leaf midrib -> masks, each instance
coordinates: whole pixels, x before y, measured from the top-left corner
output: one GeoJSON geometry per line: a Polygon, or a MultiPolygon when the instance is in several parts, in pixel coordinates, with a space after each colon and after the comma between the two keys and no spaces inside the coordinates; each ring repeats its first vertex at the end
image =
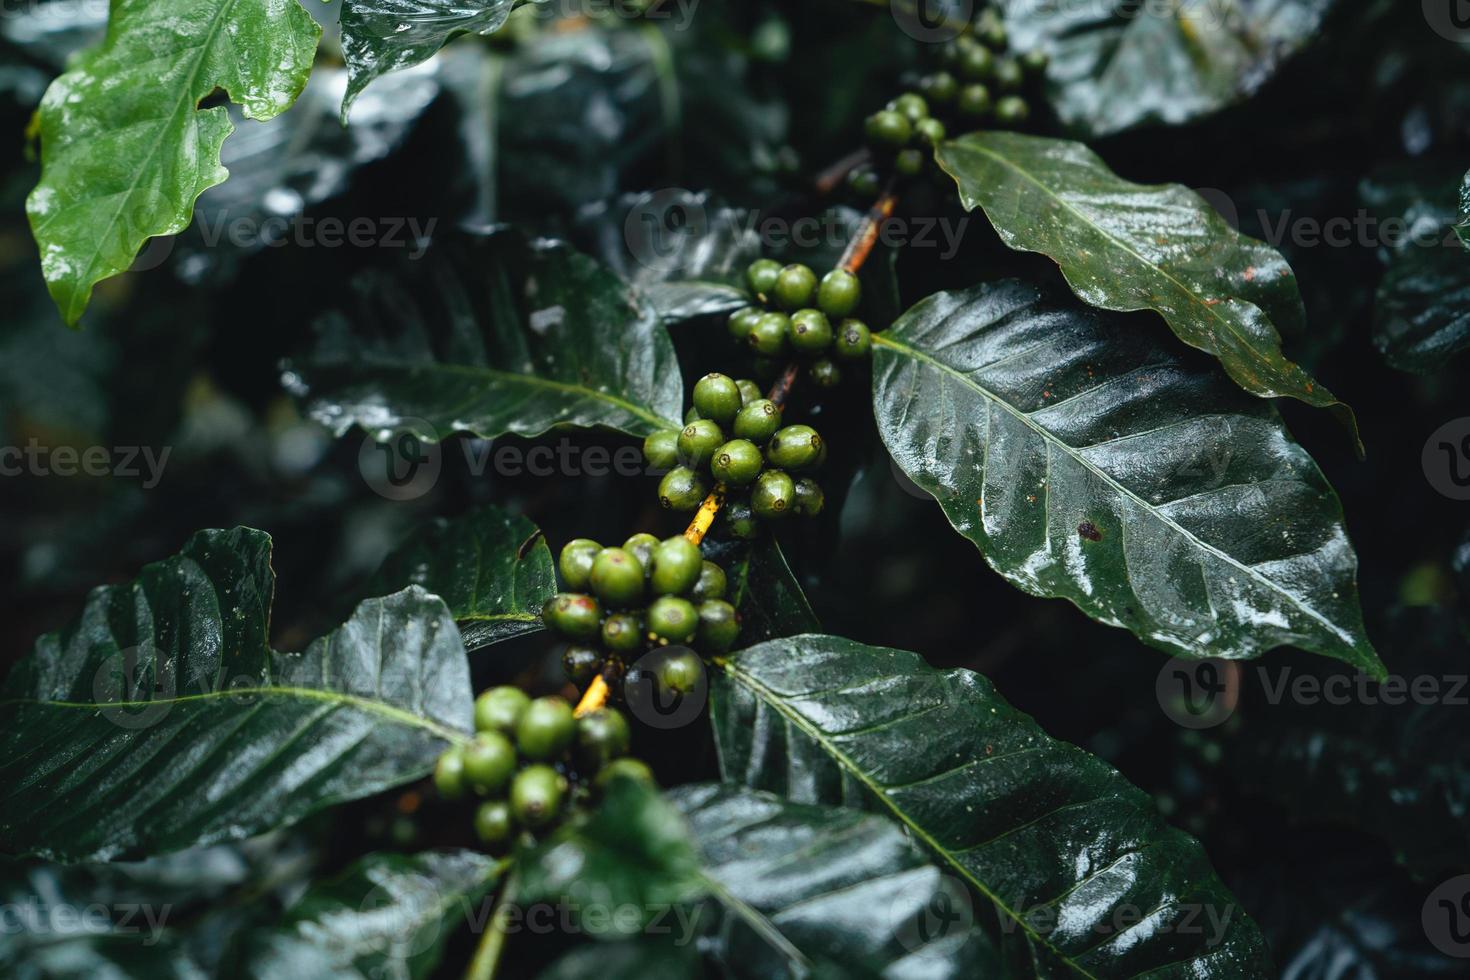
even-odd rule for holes
{"type": "Polygon", "coordinates": [[[922,352],[883,334],[873,334],[874,344],[903,352],[958,380],[992,403],[1000,406],[1033,431],[1049,445],[1056,445],[1072,460],[1092,473],[1122,496],[1135,503],[1203,551],[1216,556],[1245,575],[1283,597],[1313,620],[1321,624],[1333,639],[1355,653],[1359,652],[1355,646],[1343,640],[1331,622],[1275,583],[1221,550],[1203,541],[1173,520],[1158,512],[1153,504],[1129,490],[1049,431],[1032,420],[1030,416],[1016,408],[965,374],[922,352]]]}
{"type": "Polygon", "coordinates": [[[777,693],[737,666],[731,658],[716,657],[714,663],[757,693],[760,698],[819,745],[841,766],[849,772],[905,826],[931,850],[940,856],[1034,940],[1089,980],[1102,980],[1081,967],[1034,929],[1024,916],[1013,909],[976,877],[949,849],[942,845],[923,827],[914,820],[886,793],[885,788],[828,739],[827,733],[787,706],[777,693]]]}
{"type": "Polygon", "coordinates": [[[341,692],[310,688],[266,685],[257,687],[239,688],[142,701],[79,702],[25,698],[0,701],[0,706],[27,705],[96,711],[121,708],[146,708],[195,702],[256,696],[293,698],[345,706],[380,716],[405,726],[419,728],[456,744],[468,743],[467,735],[432,720],[383,702],[341,692]]]}

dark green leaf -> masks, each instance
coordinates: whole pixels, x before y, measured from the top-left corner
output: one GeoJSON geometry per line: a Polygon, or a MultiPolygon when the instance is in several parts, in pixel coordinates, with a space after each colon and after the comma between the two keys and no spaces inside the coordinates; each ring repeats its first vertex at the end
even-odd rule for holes
{"type": "Polygon", "coordinates": [[[955,529],[975,543],[992,567],[1030,594],[1067,598],[1098,621],[1128,628],[1150,645],[1189,657],[1249,658],[1284,643],[1332,656],[1376,675],[1385,672],[1363,630],[1356,583],[1357,560],[1344,530],[1339,500],[1308,454],[1292,440],[1270,403],[1244,396],[1222,375],[1128,318],[1100,314],[1013,280],[926,298],[875,340],[874,405],[881,436],[898,465],[919,486],[937,498],[955,529]]]}
{"type": "Polygon", "coordinates": [[[540,606],[557,591],[553,558],[539,529],[527,519],[488,506],[453,520],[441,518],[418,530],[386,560],[367,591],[371,594],[385,594],[414,584],[444,599],[460,628],[466,647],[472,650],[542,628],[540,606]]]}
{"type": "Polygon", "coordinates": [[[1470,347],[1470,254],[1458,247],[1423,247],[1406,252],[1393,261],[1380,284],[1375,304],[1375,344],[1392,367],[1425,374],[1445,367],[1448,358],[1470,347]]]}
{"type": "Polygon", "coordinates": [[[539,980],[583,980],[594,976],[601,980],[676,980],[682,978],[701,980],[706,975],[700,968],[698,950],[691,944],[640,939],[583,946],[561,957],[538,975],[539,980]]]}
{"type": "Polygon", "coordinates": [[[134,584],[96,589],[75,625],[39,640],[34,652],[11,672],[0,698],[6,709],[0,734],[0,848],[59,860],[120,859],[245,837],[294,822],[331,803],[363,797],[424,775],[446,744],[471,729],[471,693],[464,648],[444,602],[416,588],[363,603],[348,622],[301,653],[274,653],[267,645],[272,587],[267,534],[238,529],[195,534],[179,555],[145,567],[134,584]]]}
{"type": "Polygon", "coordinates": [[[722,566],[727,574],[727,600],[736,606],[741,619],[740,642],[746,644],[818,630],[820,624],[774,537],[767,535],[752,542],[707,540],[704,546],[706,557],[722,566]]]}
{"type": "Polygon", "coordinates": [[[785,795],[796,801],[856,803],[895,818],[949,870],[994,902],[1007,932],[1028,942],[1039,974],[1101,977],[1266,977],[1267,952],[1259,932],[1215,875],[1196,840],[1163,824],[1149,798],[1109,766],[1075,747],[1049,738],[1034,722],[1001,699],[987,680],[967,670],[935,671],[914,654],[825,636],[805,636],[761,644],[725,658],[715,676],[711,701],[722,772],[731,781],[785,795]]]}
{"type": "Polygon", "coordinates": [[[561,904],[579,915],[581,932],[601,938],[616,938],[635,934],[670,912],[670,907],[699,898],[706,888],[685,819],[656,788],[631,778],[614,779],[601,803],[558,829],[543,843],[517,856],[518,875],[515,898],[526,905],[544,901],[561,904]],[[637,921],[612,912],[625,907],[637,910],[637,921]]]}
{"type": "Polygon", "coordinates": [[[1001,0],[1000,5],[1016,49],[1042,48],[1051,55],[1047,76],[1049,98],[1063,122],[1086,136],[1097,137],[1144,124],[1181,124],[1211,113],[1251,95],[1274,74],[1280,64],[1316,38],[1334,0],[1234,0],[1156,4],[1039,3],[1034,0],[1001,0]]]}
{"type": "Polygon", "coordinates": [[[355,280],[356,308],[327,315],[318,324],[318,343],[310,355],[288,369],[285,384],[304,399],[310,415],[340,434],[356,423],[383,440],[405,431],[436,439],[464,430],[489,439],[509,432],[532,437],[559,425],[604,426],[637,435],[677,426],[682,414],[682,384],[671,340],[655,315],[635,300],[616,276],[562,244],[543,241],[529,243],[515,232],[503,231],[488,235],[451,235],[431,246],[423,256],[385,271],[372,269],[355,280]]]}
{"type": "Polygon", "coordinates": [[[677,790],[671,797],[689,821],[721,908],[706,904],[699,925],[714,943],[713,955],[729,976],[867,976],[1000,977],[1004,972],[988,936],[977,927],[966,888],[955,879],[946,878],[893,822],[850,809],[794,803],[773,795],[730,786],[700,785],[677,790]]]}
{"type": "Polygon", "coordinates": [[[233,129],[224,105],[200,110],[197,104],[217,89],[225,91],[249,119],[267,120],[288,108],[305,85],[321,30],[297,0],[114,0],[106,39],[51,85],[40,109],[43,172],[26,205],[50,291],[67,324],[77,323],[97,282],[125,271],[147,238],[179,232],[188,225],[196,197],[229,175],[220,162],[220,148],[233,129]]]}
{"type": "Polygon", "coordinates": [[[1180,185],[1141,186],[1118,178],[1095,153],[1082,144],[1011,133],[974,133],[939,146],[936,159],[958,184],[965,208],[982,207],[1004,241],[1014,249],[1044,253],[1058,263],[1071,288],[1090,305],[1118,311],[1155,310],[1183,342],[1216,356],[1240,387],[1262,397],[1292,396],[1316,407],[1333,408],[1358,437],[1351,411],[1284,354],[1274,320],[1295,328],[1305,315],[1297,285],[1286,262],[1272,247],[1239,234],[1199,195],[1180,185]]]}
{"type": "Polygon", "coordinates": [[[270,980],[289,977],[425,978],[440,961],[445,943],[457,928],[484,924],[490,913],[486,897],[501,875],[501,862],[483,853],[462,850],[411,855],[369,854],[334,880],[313,886],[289,911],[281,926],[250,937],[245,975],[270,980]]]}
{"type": "Polygon", "coordinates": [[[383,74],[419,64],[434,54],[455,35],[466,33],[490,34],[502,26],[518,0],[343,0],[341,15],[341,43],[350,78],[341,107],[341,118],[345,126],[353,102],[368,84],[383,74]]]}

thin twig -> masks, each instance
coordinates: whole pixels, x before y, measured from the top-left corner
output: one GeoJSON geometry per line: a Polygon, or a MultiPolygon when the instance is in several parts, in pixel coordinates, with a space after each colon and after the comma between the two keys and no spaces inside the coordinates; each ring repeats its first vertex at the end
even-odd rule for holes
{"type": "Polygon", "coordinates": [[[509,909],[514,897],[514,892],[517,882],[516,869],[512,867],[498,896],[485,932],[465,975],[465,980],[491,980],[495,976],[506,941],[509,909]]]}
{"type": "Polygon", "coordinates": [[[863,147],[849,154],[819,173],[814,182],[815,191],[822,196],[829,195],[848,174],[871,159],[870,149],[863,147]]]}

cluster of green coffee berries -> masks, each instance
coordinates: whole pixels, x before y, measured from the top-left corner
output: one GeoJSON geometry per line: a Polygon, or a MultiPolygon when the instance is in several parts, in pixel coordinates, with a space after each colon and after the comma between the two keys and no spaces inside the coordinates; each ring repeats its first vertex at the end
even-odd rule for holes
{"type": "Polygon", "coordinates": [[[808,359],[808,376],[819,387],[833,387],[842,379],[837,360],[856,360],[867,356],[872,346],[868,326],[853,316],[861,302],[861,287],[857,275],[845,269],[833,269],[819,279],[809,266],[797,263],[785,265],[770,259],[758,259],[746,271],[747,284],[761,304],[744,307],[732,314],[727,322],[732,339],[749,347],[758,357],[774,363],[782,357],[793,355],[808,359]]]}
{"type": "Polygon", "coordinates": [[[737,537],[754,536],[756,519],[771,520],[793,514],[815,516],[823,509],[824,495],[816,481],[803,474],[820,466],[827,454],[825,442],[811,425],[782,425],[782,409],[766,397],[745,397],[737,382],[724,375],[712,372],[696,383],[693,395],[695,416],[681,432],[665,431],[652,434],[644,442],[644,453],[651,467],[668,470],[658,487],[662,506],[677,511],[696,510],[709,491],[711,479],[725,489],[726,521],[737,537]]]}
{"type": "Polygon", "coordinates": [[[577,718],[567,701],[555,696],[532,699],[518,687],[502,686],[483,691],[474,704],[475,737],[467,744],[452,746],[439,757],[432,777],[439,795],[450,800],[479,797],[473,820],[476,836],[493,850],[505,850],[519,833],[540,834],[558,823],[574,805],[586,799],[619,773],[652,782],[652,775],[645,763],[626,756],[631,741],[627,719],[617,710],[605,706],[577,718]]]}
{"type": "MultiPolygon", "coordinates": [[[[727,583],[723,568],[703,558],[700,547],[682,535],[661,540],[642,532],[629,538],[621,547],[605,547],[585,537],[567,542],[559,556],[559,569],[569,591],[553,596],[542,609],[545,624],[571,641],[562,658],[568,678],[580,687],[612,664],[619,669],[652,646],[694,646],[708,654],[729,651],[739,634],[736,608],[724,599],[727,583]]],[[[682,692],[699,677],[700,667],[693,655],[668,657],[659,674],[671,691],[682,692]]]]}
{"type": "Polygon", "coordinates": [[[847,181],[851,192],[864,199],[876,197],[882,186],[881,166],[887,163],[900,178],[922,174],[932,159],[933,149],[952,128],[966,131],[983,126],[1018,128],[1028,121],[1032,111],[1023,91],[1029,83],[1043,73],[1048,62],[1045,52],[1037,50],[1015,55],[1008,53],[1008,34],[996,11],[988,9],[979,13],[968,31],[940,48],[941,68],[914,80],[911,87],[865,121],[865,138],[878,166],[865,165],[848,172],[847,181]]]}

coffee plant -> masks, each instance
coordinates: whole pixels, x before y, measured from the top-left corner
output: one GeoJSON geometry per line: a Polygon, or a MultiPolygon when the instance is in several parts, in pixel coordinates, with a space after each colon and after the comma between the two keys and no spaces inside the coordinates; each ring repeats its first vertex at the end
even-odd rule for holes
{"type": "Polygon", "coordinates": [[[0,695],[0,968],[11,977],[578,977],[1391,978],[1465,975],[1470,949],[1470,661],[1463,599],[1470,588],[1470,422],[1459,386],[1470,341],[1470,29],[1447,2],[822,0],[809,4],[565,0],[36,0],[1,11],[7,322],[0,332],[0,454],[8,675],[0,695]]]}

